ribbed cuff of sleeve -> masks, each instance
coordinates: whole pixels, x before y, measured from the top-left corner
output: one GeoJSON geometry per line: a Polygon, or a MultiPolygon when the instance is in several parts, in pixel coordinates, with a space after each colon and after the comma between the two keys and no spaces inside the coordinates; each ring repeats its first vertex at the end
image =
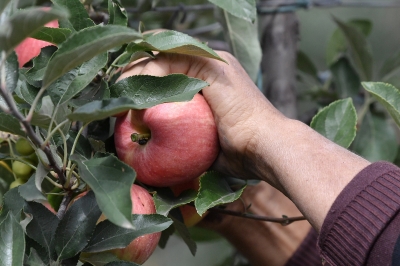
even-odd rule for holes
{"type": "Polygon", "coordinates": [[[361,265],[365,264],[369,253],[375,242],[378,237],[392,218],[400,210],[400,172],[399,168],[389,163],[383,162],[378,162],[370,165],[361,171],[343,190],[333,204],[322,226],[318,242],[321,256],[329,265],[361,265]]]}
{"type": "Polygon", "coordinates": [[[318,266],[322,264],[322,260],[319,254],[317,247],[317,239],[318,235],[316,231],[312,228],[308,234],[299,247],[292,256],[286,263],[285,266],[305,266],[303,265],[312,266],[318,266]]]}

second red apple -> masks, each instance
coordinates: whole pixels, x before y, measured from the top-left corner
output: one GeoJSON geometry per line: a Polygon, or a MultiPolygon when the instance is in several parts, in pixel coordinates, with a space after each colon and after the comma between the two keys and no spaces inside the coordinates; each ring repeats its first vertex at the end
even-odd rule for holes
{"type": "MultiPolygon", "coordinates": [[[[54,44],[48,42],[28,37],[15,48],[15,51],[18,57],[19,66],[20,68],[22,67],[28,62],[35,57],[36,57],[40,54],[41,50],[41,48],[52,45],[54,44]]],[[[58,21],[56,20],[50,22],[45,25],[46,27],[57,28],[59,27],[58,21]]],[[[50,8],[45,6],[44,10],[49,10],[50,8]]]]}

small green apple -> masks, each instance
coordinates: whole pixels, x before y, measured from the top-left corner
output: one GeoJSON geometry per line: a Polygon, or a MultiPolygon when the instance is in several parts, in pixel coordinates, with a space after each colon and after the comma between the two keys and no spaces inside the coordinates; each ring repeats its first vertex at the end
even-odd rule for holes
{"type": "Polygon", "coordinates": [[[10,185],[9,189],[13,189],[13,188],[17,187],[26,183],[26,180],[25,180],[21,178],[17,178],[17,179],[13,181],[10,185]]]}
{"type": "Polygon", "coordinates": [[[15,146],[16,151],[21,155],[26,156],[30,155],[36,151],[32,148],[32,147],[27,139],[23,138],[19,138],[16,143],[15,146]]]}
{"type": "Polygon", "coordinates": [[[12,169],[17,178],[20,178],[26,181],[30,176],[32,171],[32,168],[28,165],[22,162],[18,161],[14,161],[12,164],[12,169]]]}

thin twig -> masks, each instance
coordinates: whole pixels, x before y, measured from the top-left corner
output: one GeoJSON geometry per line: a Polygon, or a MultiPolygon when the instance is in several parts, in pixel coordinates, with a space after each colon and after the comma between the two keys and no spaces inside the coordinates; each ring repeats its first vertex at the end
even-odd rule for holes
{"type": "Polygon", "coordinates": [[[270,222],[279,223],[285,226],[297,221],[301,221],[306,220],[306,218],[302,216],[296,217],[287,217],[283,215],[283,217],[281,218],[263,216],[252,214],[223,209],[218,207],[215,207],[208,210],[208,211],[212,212],[216,212],[228,215],[245,218],[250,219],[263,221],[270,222]]]}

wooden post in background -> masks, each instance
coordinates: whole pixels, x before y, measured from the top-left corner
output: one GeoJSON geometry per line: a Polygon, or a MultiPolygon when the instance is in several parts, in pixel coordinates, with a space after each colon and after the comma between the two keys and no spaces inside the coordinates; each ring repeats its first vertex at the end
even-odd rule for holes
{"type": "Polygon", "coordinates": [[[262,11],[259,17],[260,40],[263,52],[263,56],[261,66],[263,73],[263,86],[262,90],[274,106],[282,112],[286,116],[292,118],[297,118],[296,97],[296,65],[297,45],[299,37],[299,30],[297,17],[295,12],[262,14],[262,11]]]}

